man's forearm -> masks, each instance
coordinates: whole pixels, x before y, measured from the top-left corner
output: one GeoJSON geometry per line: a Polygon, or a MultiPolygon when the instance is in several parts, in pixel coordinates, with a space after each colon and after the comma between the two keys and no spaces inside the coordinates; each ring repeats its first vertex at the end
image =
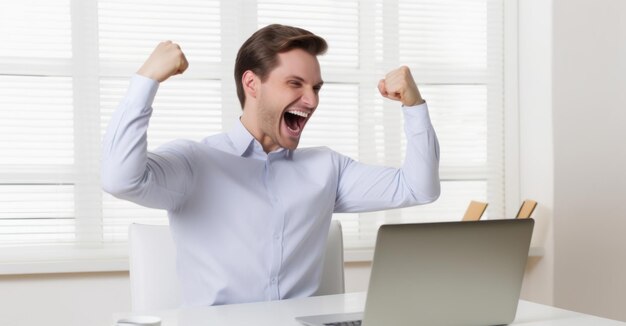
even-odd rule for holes
{"type": "Polygon", "coordinates": [[[102,150],[102,185],[104,190],[114,195],[122,195],[134,189],[143,177],[146,170],[147,154],[147,130],[152,110],[151,106],[158,87],[158,83],[146,77],[135,75],[132,79],[126,96],[122,101],[113,115],[103,139],[102,150]]]}
{"type": "Polygon", "coordinates": [[[431,123],[427,105],[424,103],[418,106],[402,108],[405,118],[405,132],[407,140],[407,144],[403,169],[403,173],[416,197],[425,202],[431,202],[437,199],[440,194],[439,163],[440,158],[438,138],[431,123]]]}

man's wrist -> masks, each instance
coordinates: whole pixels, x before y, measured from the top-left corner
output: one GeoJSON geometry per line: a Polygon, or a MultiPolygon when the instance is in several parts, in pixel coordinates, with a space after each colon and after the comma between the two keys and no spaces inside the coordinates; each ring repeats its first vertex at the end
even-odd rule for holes
{"type": "Polygon", "coordinates": [[[412,106],[418,106],[425,103],[425,100],[421,98],[417,99],[419,100],[416,100],[414,104],[408,106],[414,107],[412,106]]]}
{"type": "Polygon", "coordinates": [[[404,108],[409,108],[407,109],[422,107],[426,104],[426,101],[422,99],[419,100],[414,103],[416,104],[410,105],[402,104],[403,109],[404,108]]]}
{"type": "Polygon", "coordinates": [[[160,83],[161,81],[155,74],[143,68],[141,68],[135,73],[142,76],[153,80],[160,83]]]}

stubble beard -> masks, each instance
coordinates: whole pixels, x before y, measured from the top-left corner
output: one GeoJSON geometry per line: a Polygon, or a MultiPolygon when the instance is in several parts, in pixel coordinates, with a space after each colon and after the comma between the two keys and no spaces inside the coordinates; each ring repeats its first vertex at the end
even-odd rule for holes
{"type": "Polygon", "coordinates": [[[264,104],[259,107],[261,129],[265,136],[270,138],[276,146],[282,147],[279,141],[280,135],[280,125],[282,117],[282,111],[277,113],[271,109],[266,107],[264,104]]]}
{"type": "Polygon", "coordinates": [[[281,130],[281,125],[283,122],[283,115],[287,108],[291,106],[295,101],[279,109],[274,109],[263,100],[261,100],[259,107],[259,118],[261,125],[261,129],[265,136],[269,137],[273,141],[275,145],[281,148],[285,148],[291,150],[295,150],[299,144],[299,139],[294,139],[287,135],[284,136],[287,138],[287,144],[280,143],[282,138],[281,130]],[[291,143],[295,143],[291,146],[285,146],[287,145],[291,145],[291,143]]]}

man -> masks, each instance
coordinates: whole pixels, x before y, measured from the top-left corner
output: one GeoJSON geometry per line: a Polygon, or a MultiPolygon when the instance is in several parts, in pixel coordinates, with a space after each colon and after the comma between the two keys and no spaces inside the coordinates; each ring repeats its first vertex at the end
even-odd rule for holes
{"type": "Polygon", "coordinates": [[[429,119],[428,110],[407,67],[402,67],[389,73],[378,85],[381,95],[402,102],[407,138],[406,161],[401,169],[364,165],[327,148],[296,149],[302,132],[317,108],[322,81],[317,55],[323,54],[328,46],[322,38],[302,29],[279,25],[271,25],[257,31],[242,46],[236,59],[235,74],[238,95],[243,109],[241,118],[229,132],[211,136],[200,142],[176,141],[162,146],[153,152],[147,152],[146,133],[154,99],[159,83],[186,70],[187,62],[179,46],[170,42],[160,43],[132,80],[126,96],[113,116],[103,142],[102,180],[104,189],[115,196],[147,206],[167,210],[173,237],[177,247],[177,264],[185,305],[210,305],[281,299],[313,295],[319,286],[324,248],[332,212],[359,212],[402,207],[433,202],[439,195],[440,187],[438,175],[439,150],[436,136],[429,119]]]}

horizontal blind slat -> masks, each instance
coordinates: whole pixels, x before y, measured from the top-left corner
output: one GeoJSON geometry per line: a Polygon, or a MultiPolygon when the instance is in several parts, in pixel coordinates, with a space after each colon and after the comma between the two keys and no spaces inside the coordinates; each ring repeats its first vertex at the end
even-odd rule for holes
{"type": "Polygon", "coordinates": [[[0,1],[0,45],[0,59],[4,57],[39,58],[72,58],[70,7],[70,0],[29,0],[27,1],[0,1]],[[46,50],[41,51],[43,45],[46,50]]]}
{"type": "Polygon", "coordinates": [[[147,57],[158,43],[165,40],[171,40],[180,44],[190,62],[221,62],[220,0],[199,2],[195,1],[164,1],[156,3],[135,0],[123,2],[107,0],[100,0],[98,4],[99,10],[99,38],[100,58],[105,60],[128,61],[135,61],[139,64],[147,57]]]}

